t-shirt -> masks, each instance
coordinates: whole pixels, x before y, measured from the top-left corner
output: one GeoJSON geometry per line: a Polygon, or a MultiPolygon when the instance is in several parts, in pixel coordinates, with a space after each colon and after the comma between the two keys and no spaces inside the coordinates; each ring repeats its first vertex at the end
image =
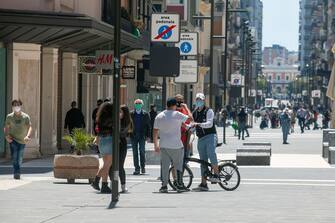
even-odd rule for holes
{"type": "Polygon", "coordinates": [[[24,139],[26,136],[31,125],[30,117],[26,114],[22,112],[20,116],[16,116],[14,113],[10,113],[6,118],[6,120],[5,122],[6,126],[9,126],[8,133],[15,141],[21,144],[25,144],[24,139]]]}
{"type": "Polygon", "coordinates": [[[183,144],[181,140],[181,129],[182,123],[186,122],[188,120],[188,116],[185,115],[177,111],[169,110],[165,110],[157,115],[155,119],[154,125],[154,129],[158,129],[159,130],[160,142],[160,147],[162,148],[175,149],[179,149],[183,148],[183,144]]]}
{"type": "MultiPolygon", "coordinates": [[[[186,128],[182,126],[181,129],[181,139],[184,145],[185,144],[186,144],[188,136],[187,135],[187,130],[186,128]]],[[[182,108],[177,108],[177,111],[183,113],[181,114],[187,115],[188,113],[188,111],[186,109],[182,108]]],[[[185,123],[185,124],[189,124],[190,122],[190,120],[187,120],[185,123]]]]}

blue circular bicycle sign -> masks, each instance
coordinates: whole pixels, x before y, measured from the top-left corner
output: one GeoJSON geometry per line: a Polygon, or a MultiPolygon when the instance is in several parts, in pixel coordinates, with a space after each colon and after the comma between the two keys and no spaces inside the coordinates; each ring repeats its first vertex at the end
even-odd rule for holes
{"type": "Polygon", "coordinates": [[[172,30],[169,26],[165,25],[164,25],[160,27],[158,31],[158,35],[159,35],[161,39],[165,40],[170,38],[172,35],[172,30]]]}
{"type": "Polygon", "coordinates": [[[189,53],[192,49],[192,45],[188,42],[183,42],[180,46],[180,48],[181,52],[185,54],[189,53]]]}

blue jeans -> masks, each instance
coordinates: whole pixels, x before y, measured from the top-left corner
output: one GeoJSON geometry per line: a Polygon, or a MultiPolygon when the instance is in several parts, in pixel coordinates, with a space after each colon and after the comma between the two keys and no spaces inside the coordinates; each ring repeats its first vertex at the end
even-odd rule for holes
{"type": "Polygon", "coordinates": [[[14,170],[14,174],[20,174],[21,172],[21,165],[23,160],[23,156],[24,152],[25,144],[21,144],[13,140],[12,144],[11,142],[10,145],[10,149],[12,161],[13,166],[14,170]]]}
{"type": "MultiPolygon", "coordinates": [[[[211,165],[216,165],[218,164],[217,157],[215,149],[216,149],[217,142],[217,138],[216,134],[210,134],[203,137],[198,140],[198,144],[197,146],[199,154],[201,160],[208,161],[209,158],[211,165]]],[[[203,165],[201,165],[201,175],[204,176],[205,176],[205,172],[208,171],[208,167],[203,165]]]]}
{"type": "Polygon", "coordinates": [[[141,136],[136,136],[135,134],[135,136],[131,138],[132,143],[133,155],[133,159],[135,170],[135,171],[139,171],[141,166],[141,168],[144,168],[145,166],[145,137],[141,136]],[[139,153],[140,155],[140,166],[139,163],[139,153]]]}

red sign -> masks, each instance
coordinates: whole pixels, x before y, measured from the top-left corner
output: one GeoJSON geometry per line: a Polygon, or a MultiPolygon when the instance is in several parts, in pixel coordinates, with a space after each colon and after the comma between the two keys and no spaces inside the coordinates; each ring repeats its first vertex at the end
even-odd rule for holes
{"type": "Polygon", "coordinates": [[[109,50],[100,50],[96,51],[96,66],[97,68],[106,69],[113,69],[113,51],[109,50]]]}

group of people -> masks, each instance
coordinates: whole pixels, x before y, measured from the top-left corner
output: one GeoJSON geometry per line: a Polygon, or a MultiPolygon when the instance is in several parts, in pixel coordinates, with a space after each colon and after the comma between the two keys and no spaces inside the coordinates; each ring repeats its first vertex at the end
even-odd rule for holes
{"type": "MultiPolygon", "coordinates": [[[[143,108],[144,102],[138,98],[134,102],[134,110],[130,111],[126,105],[122,105],[119,112],[120,120],[120,130],[119,174],[122,192],[127,192],[126,181],[126,175],[124,167],[128,146],[127,139],[130,138],[133,152],[134,175],[145,174],[145,142],[153,142],[155,151],[160,152],[161,164],[161,176],[162,186],[159,191],[164,194],[168,192],[169,167],[173,165],[176,178],[174,184],[177,191],[182,192],[189,191],[185,186],[182,179],[185,157],[189,157],[192,150],[192,144],[195,133],[198,138],[197,148],[201,160],[210,160],[214,172],[209,180],[214,183],[220,182],[217,156],[215,150],[217,143],[217,134],[214,121],[215,117],[214,111],[206,105],[205,94],[200,93],[196,95],[195,107],[191,111],[184,102],[183,96],[179,94],[167,100],[166,109],[158,114],[154,105],[150,106],[150,112],[146,112],[143,108]]],[[[113,140],[113,106],[109,99],[97,101],[97,108],[93,110],[92,118],[94,127],[95,143],[103,160],[103,165],[96,174],[92,187],[102,193],[112,193],[108,185],[108,177],[112,162],[113,140]],[[100,180],[102,183],[100,188],[100,180]]],[[[12,100],[12,112],[6,118],[4,130],[6,141],[9,142],[14,171],[14,179],[20,179],[20,168],[26,143],[30,141],[32,132],[32,126],[29,115],[22,111],[22,100],[12,100]]],[[[318,129],[318,112],[312,113],[302,106],[296,110],[287,107],[276,114],[283,133],[283,144],[288,144],[288,135],[294,131],[295,120],[297,119],[302,133],[309,127],[309,118],[313,117],[314,129],[318,129]]],[[[71,134],[75,128],[86,128],[84,116],[78,107],[76,102],[71,102],[71,108],[66,115],[64,128],[71,134]]],[[[247,128],[248,114],[243,106],[232,115],[237,124],[238,138],[243,140],[250,135],[247,128]]],[[[195,191],[208,191],[206,175],[207,167],[201,166],[202,181],[195,191]]],[[[331,116],[327,110],[323,115],[323,128],[327,128],[331,116]]],[[[268,111],[262,118],[262,122],[269,117],[268,111]]]]}
{"type": "MultiPolygon", "coordinates": [[[[210,160],[214,170],[213,176],[209,180],[212,182],[220,182],[218,164],[217,158],[215,150],[217,143],[216,129],[214,122],[214,111],[205,105],[205,98],[204,94],[200,93],[196,95],[196,109],[192,112],[184,102],[184,97],[179,94],[174,97],[167,100],[166,109],[158,114],[153,105],[149,113],[143,110],[143,101],[139,99],[134,100],[134,111],[130,112],[127,106],[121,106],[120,115],[121,124],[120,135],[120,170],[121,192],[127,192],[124,166],[127,150],[127,137],[130,137],[132,144],[134,166],[135,170],[133,174],[137,175],[146,173],[145,166],[145,141],[153,141],[155,151],[160,153],[161,165],[161,177],[162,185],[159,192],[164,193],[168,192],[169,167],[173,165],[176,178],[174,182],[175,189],[179,192],[185,192],[190,190],[185,187],[182,178],[185,157],[189,157],[192,147],[192,143],[193,131],[198,137],[198,149],[201,160],[210,160]]],[[[103,193],[110,193],[111,191],[107,184],[108,176],[112,163],[112,154],[113,130],[112,111],[113,105],[109,102],[98,101],[98,108],[93,113],[96,137],[94,141],[97,145],[104,164],[99,170],[92,185],[94,189],[99,190],[103,193]]],[[[200,191],[208,191],[207,178],[205,177],[206,167],[202,166],[201,171],[203,178],[201,184],[193,190],[200,191]]]]}

